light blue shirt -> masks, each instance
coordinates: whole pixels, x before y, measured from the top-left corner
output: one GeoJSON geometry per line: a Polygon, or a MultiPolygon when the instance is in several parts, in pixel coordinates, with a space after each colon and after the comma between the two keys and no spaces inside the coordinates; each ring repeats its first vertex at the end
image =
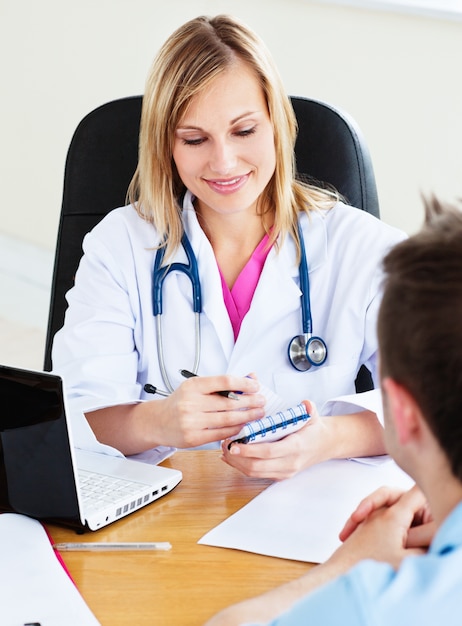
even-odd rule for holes
{"type": "Polygon", "coordinates": [[[271,626],[299,626],[309,624],[320,626],[408,626],[417,625],[446,626],[462,624],[462,503],[460,503],[447,518],[437,533],[427,554],[405,558],[397,572],[389,565],[369,560],[361,562],[346,574],[306,596],[275,621],[271,622],[271,626]]]}

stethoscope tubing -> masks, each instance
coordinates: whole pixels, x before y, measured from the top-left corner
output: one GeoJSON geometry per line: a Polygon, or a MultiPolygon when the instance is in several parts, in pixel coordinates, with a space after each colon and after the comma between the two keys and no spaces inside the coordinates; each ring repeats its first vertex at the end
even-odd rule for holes
{"type": "Polygon", "coordinates": [[[153,270],[152,292],[153,312],[155,317],[162,314],[162,289],[164,281],[170,272],[176,271],[180,271],[186,274],[190,280],[192,288],[193,302],[193,311],[200,314],[202,310],[202,301],[201,288],[198,270],[198,266],[196,258],[186,233],[183,233],[181,243],[185,251],[188,260],[188,264],[174,262],[162,268],[165,255],[165,246],[163,245],[157,250],[153,270]]]}
{"type": "Polygon", "coordinates": [[[298,229],[300,248],[299,278],[300,280],[300,289],[302,293],[301,303],[302,315],[302,333],[311,335],[312,331],[312,319],[310,299],[310,288],[308,266],[304,241],[300,223],[298,223],[298,229]]]}
{"type": "Polygon", "coordinates": [[[174,262],[162,268],[165,255],[165,246],[161,246],[156,253],[153,271],[152,291],[153,313],[155,318],[158,358],[161,375],[169,393],[173,393],[174,389],[167,372],[165,362],[161,319],[163,306],[162,291],[164,281],[171,272],[178,271],[183,272],[189,279],[191,283],[195,321],[195,356],[192,371],[196,374],[198,370],[201,356],[201,331],[200,316],[202,309],[202,301],[201,288],[196,257],[186,233],[183,233],[181,243],[188,259],[188,264],[174,262]]]}

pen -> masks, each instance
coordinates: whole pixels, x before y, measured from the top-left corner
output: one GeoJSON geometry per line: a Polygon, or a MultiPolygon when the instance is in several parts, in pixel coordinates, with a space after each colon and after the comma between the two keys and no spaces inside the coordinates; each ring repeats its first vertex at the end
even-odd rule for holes
{"type": "Polygon", "coordinates": [[[72,542],[70,543],[59,543],[53,544],[53,548],[59,551],[139,551],[170,550],[172,546],[169,542],[103,542],[99,543],[95,542],[84,543],[72,542]]]}
{"type": "MultiPolygon", "coordinates": [[[[216,394],[236,400],[238,400],[240,395],[235,392],[231,391],[223,390],[224,391],[219,391],[215,392],[216,394]]],[[[184,378],[188,378],[195,377],[198,375],[186,370],[182,369],[181,368],[180,373],[184,378]]]]}
{"type": "Polygon", "coordinates": [[[157,394],[162,396],[167,397],[171,394],[162,390],[147,382],[144,386],[144,390],[146,393],[157,394]]]}

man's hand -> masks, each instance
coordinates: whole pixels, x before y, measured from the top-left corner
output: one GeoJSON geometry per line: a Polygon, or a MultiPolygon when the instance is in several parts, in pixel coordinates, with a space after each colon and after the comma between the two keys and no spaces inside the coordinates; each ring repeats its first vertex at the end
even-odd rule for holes
{"type": "MultiPolygon", "coordinates": [[[[356,509],[347,521],[339,536],[340,539],[343,543],[367,517],[375,510],[392,506],[402,497],[405,492],[387,487],[381,487],[361,501],[356,509]]],[[[424,506],[419,510],[415,514],[411,528],[409,529],[406,544],[406,548],[428,548],[433,538],[436,529],[431,512],[426,501],[424,506]]]]}
{"type": "Polygon", "coordinates": [[[363,559],[368,558],[390,563],[394,568],[398,567],[404,557],[410,554],[422,554],[428,546],[428,539],[431,532],[429,525],[426,530],[430,532],[422,532],[423,525],[427,525],[431,520],[426,500],[419,488],[415,486],[410,490],[404,493],[386,488],[381,488],[362,501],[347,522],[339,537],[344,543],[331,558],[335,560],[342,560],[351,566],[363,559]],[[420,534],[414,531],[420,527],[420,534]]]}

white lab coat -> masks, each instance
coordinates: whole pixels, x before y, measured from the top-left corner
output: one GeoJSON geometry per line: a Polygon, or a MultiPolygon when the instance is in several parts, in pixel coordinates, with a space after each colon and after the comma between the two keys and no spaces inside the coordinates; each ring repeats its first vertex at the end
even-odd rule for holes
{"type": "MultiPolygon", "coordinates": [[[[339,203],[329,211],[312,213],[310,218],[302,216],[301,221],[309,269],[313,332],[324,339],[329,350],[325,365],[300,373],[290,365],[287,354],[289,341],[302,330],[298,268],[293,240],[288,236],[278,253],[273,247],[267,258],[248,313],[244,319],[236,342],[223,298],[220,277],[212,248],[197,220],[190,197],[187,193],[183,212],[185,229],[197,258],[202,294],[200,375],[213,375],[227,372],[242,375],[255,372],[260,381],[287,401],[287,407],[309,398],[321,409],[329,398],[354,393],[354,380],[361,364],[366,364],[377,381],[377,354],[376,322],[381,286],[381,259],[390,247],[405,237],[404,233],[357,209],[339,203]]],[[[69,305],[64,326],[56,335],[53,348],[53,367],[65,380],[71,412],[75,419],[85,411],[121,403],[131,403],[155,398],[142,390],[146,382],[165,389],[159,368],[151,292],[153,264],[158,237],[154,227],[139,217],[132,206],[112,210],[84,239],[84,254],[76,276],[75,285],[67,295],[69,305]]],[[[183,272],[170,273],[164,282],[162,327],[166,369],[175,388],[183,381],[178,370],[193,368],[195,343],[191,285],[183,272]]],[[[174,260],[186,262],[184,251],[180,248],[174,260]]]]}

